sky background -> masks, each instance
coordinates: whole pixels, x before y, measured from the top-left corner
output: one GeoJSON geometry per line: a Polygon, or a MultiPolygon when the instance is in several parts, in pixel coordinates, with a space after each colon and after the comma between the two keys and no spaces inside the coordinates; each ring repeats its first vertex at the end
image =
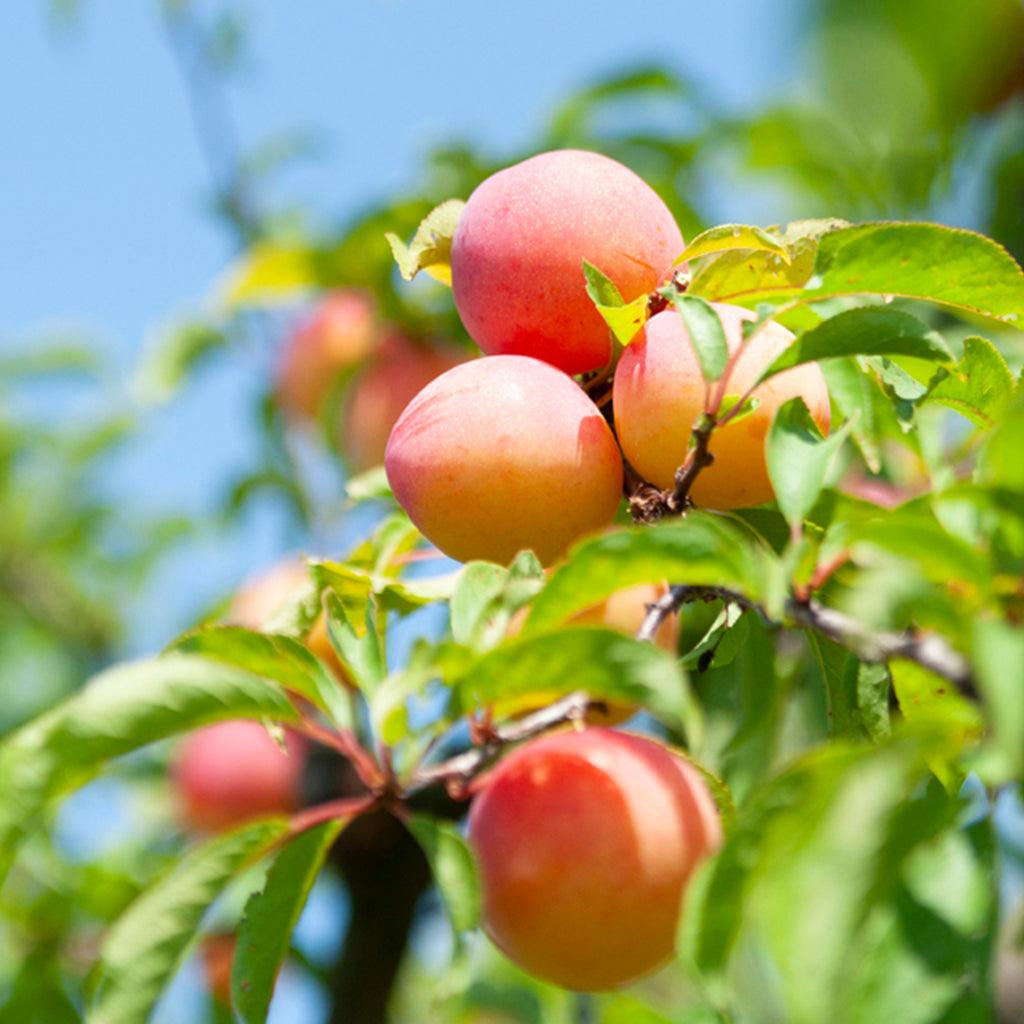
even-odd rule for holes
{"type": "MultiPolygon", "coordinates": [[[[798,65],[794,47],[801,4],[767,5],[748,0],[698,7],[673,21],[662,4],[617,2],[481,4],[472,0],[372,0],[286,4],[255,0],[247,6],[248,55],[228,94],[229,110],[243,149],[286,130],[308,129],[317,141],[317,158],[284,175],[272,190],[275,204],[293,198],[322,223],[334,223],[374,201],[418,184],[429,145],[452,138],[466,138],[500,155],[528,144],[564,95],[610,70],[648,61],[664,61],[692,78],[719,104],[740,110],[781,92],[798,65]]],[[[73,22],[53,21],[43,0],[13,0],[0,13],[0,221],[0,354],[71,333],[110,355],[112,371],[107,390],[82,405],[63,389],[30,392],[34,414],[82,419],[102,413],[123,396],[148,340],[167,319],[199,307],[233,255],[232,239],[206,208],[210,178],[156,3],[85,0],[73,22]]],[[[203,519],[222,497],[224,482],[250,464],[252,399],[268,367],[227,359],[148,420],[144,436],[114,460],[109,487],[119,500],[152,515],[181,511],[203,519]]],[[[132,608],[129,653],[145,651],[164,642],[248,573],[280,555],[287,542],[279,507],[256,503],[240,530],[190,542],[132,608]]],[[[722,219],[758,221],[758,195],[718,196],[722,219]]]]}

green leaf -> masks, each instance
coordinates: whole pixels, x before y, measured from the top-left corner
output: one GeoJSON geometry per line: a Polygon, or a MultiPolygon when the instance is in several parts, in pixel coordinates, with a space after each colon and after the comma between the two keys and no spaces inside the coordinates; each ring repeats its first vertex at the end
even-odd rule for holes
{"type": "Polygon", "coordinates": [[[387,480],[385,466],[377,466],[347,480],[345,486],[345,492],[348,498],[355,502],[373,500],[393,500],[393,493],[387,480]]]}
{"type": "Polygon", "coordinates": [[[464,665],[452,679],[464,710],[477,709],[503,701],[518,705],[536,696],[538,706],[580,689],[599,699],[620,705],[644,707],[673,727],[687,732],[691,746],[695,745],[701,729],[699,713],[690,693],[684,670],[673,657],[654,645],[629,638],[616,631],[595,627],[574,626],[548,633],[520,637],[507,642],[464,665]]]}
{"type": "Polygon", "coordinates": [[[817,664],[826,695],[829,724],[829,736],[859,738],[863,735],[857,700],[857,659],[848,651],[837,644],[811,631],[805,631],[806,636],[817,664]]]}
{"type": "Polygon", "coordinates": [[[376,595],[383,610],[406,615],[426,605],[449,599],[454,587],[457,573],[431,577],[399,579],[391,572],[369,571],[348,563],[332,562],[321,562],[316,565],[317,576],[335,592],[346,608],[363,607],[371,595],[376,595]]]}
{"type": "Polygon", "coordinates": [[[145,399],[158,402],[167,400],[200,365],[213,354],[227,348],[228,338],[223,328],[218,325],[198,320],[188,320],[170,325],[160,335],[145,358],[138,374],[137,385],[145,399]]]}
{"type": "Polygon", "coordinates": [[[815,269],[820,280],[801,297],[806,301],[833,295],[871,294],[892,295],[925,300],[1008,324],[1024,326],[1024,273],[1009,254],[994,241],[973,232],[927,223],[878,223],[851,227],[826,234],[821,240],[815,269]]]}
{"type": "Polygon", "coordinates": [[[779,508],[792,529],[796,528],[810,512],[824,487],[829,466],[849,430],[849,422],[824,439],[803,400],[795,397],[783,404],[777,412],[766,440],[766,458],[769,475],[779,508]]]}
{"type": "Polygon", "coordinates": [[[6,870],[16,844],[36,826],[49,803],[89,781],[108,761],[152,742],[208,724],[234,718],[267,718],[288,724],[297,720],[298,713],[277,684],[243,671],[196,656],[173,654],[114,667],[94,678],[83,690],[5,739],[0,748],[0,791],[5,795],[0,805],[0,872],[6,870]]]}
{"type": "Polygon", "coordinates": [[[330,848],[347,822],[333,820],[310,829],[284,844],[269,868],[264,887],[249,898],[238,932],[232,971],[232,1000],[234,1008],[244,1024],[262,1024],[266,1019],[277,976],[289,948],[293,931],[330,848]]]}
{"type": "Polygon", "coordinates": [[[996,621],[978,621],[974,628],[974,662],[978,687],[985,701],[986,715],[990,722],[1001,764],[991,767],[1000,780],[1018,778],[1024,766],[1024,631],[1007,623],[996,621]]]}
{"type": "Polygon", "coordinates": [[[781,239],[756,226],[727,224],[705,230],[691,240],[682,253],[674,262],[674,266],[693,259],[729,250],[762,251],[778,255],[786,263],[790,262],[789,251],[781,239]]]}
{"type": "Polygon", "coordinates": [[[729,360],[729,352],[724,329],[718,314],[708,302],[695,295],[678,293],[674,288],[666,288],[662,294],[671,301],[682,318],[705,380],[710,383],[720,378],[729,360]]]}
{"type": "Polygon", "coordinates": [[[337,679],[302,642],[287,636],[258,632],[234,626],[210,626],[186,635],[175,643],[174,649],[184,654],[200,655],[278,682],[286,689],[304,698],[329,715],[336,726],[345,728],[352,727],[350,703],[337,679]]]}
{"type": "Polygon", "coordinates": [[[465,204],[463,200],[451,199],[444,202],[431,211],[418,227],[412,242],[408,246],[392,233],[387,233],[386,237],[403,278],[410,281],[422,270],[442,283],[451,285],[451,248],[457,225],[465,204]]]}
{"type": "Polygon", "coordinates": [[[454,932],[458,935],[476,928],[480,922],[482,898],[476,865],[470,848],[457,829],[452,824],[425,815],[417,814],[408,819],[407,826],[426,854],[436,885],[454,932]]]}
{"type": "Polygon", "coordinates": [[[966,773],[958,761],[965,748],[977,742],[984,730],[979,709],[960,695],[952,684],[914,663],[895,658],[889,665],[894,689],[902,714],[908,723],[920,725],[941,727],[945,740],[943,746],[929,757],[929,765],[936,776],[951,794],[957,793],[966,773]]]}
{"type": "Polygon", "coordinates": [[[385,655],[373,600],[366,601],[364,625],[359,630],[350,622],[343,603],[334,593],[328,593],[326,598],[327,628],[329,638],[337,656],[351,678],[362,692],[370,696],[374,693],[386,674],[385,655]]]}
{"type": "Polygon", "coordinates": [[[599,603],[617,590],[636,584],[665,582],[732,587],[754,601],[763,598],[773,557],[754,542],[749,534],[722,517],[694,511],[683,520],[663,523],[650,527],[619,530],[581,542],[572,551],[567,561],[553,572],[547,584],[534,601],[524,629],[524,636],[542,632],[599,603]]]}
{"type": "Polygon", "coordinates": [[[649,295],[643,294],[626,304],[613,281],[597,268],[584,259],[583,266],[587,292],[598,311],[611,331],[617,343],[623,346],[628,345],[637,335],[647,318],[649,295]]]}
{"type": "Polygon", "coordinates": [[[891,677],[888,667],[883,664],[858,663],[857,668],[856,697],[862,721],[868,734],[873,741],[880,742],[888,738],[891,733],[889,702],[891,687],[891,677]]]}
{"type": "Polygon", "coordinates": [[[956,410],[976,425],[989,428],[997,424],[1014,392],[1014,379],[1003,357],[990,341],[982,337],[973,336],[965,339],[963,357],[952,369],[938,371],[930,386],[926,400],[938,402],[956,410]]]}
{"type": "Polygon", "coordinates": [[[594,265],[584,259],[582,265],[588,295],[597,307],[614,307],[623,305],[624,301],[618,288],[610,278],[594,265]]]}
{"type": "Polygon", "coordinates": [[[461,570],[451,598],[449,609],[452,636],[457,643],[471,645],[484,624],[487,615],[507,584],[509,573],[505,567],[493,563],[478,561],[467,563],[461,570]]]}
{"type": "Polygon", "coordinates": [[[876,474],[881,470],[879,428],[875,402],[881,397],[877,387],[854,358],[830,358],[823,361],[821,367],[833,405],[851,425],[851,437],[870,471],[876,474]]]}
{"type": "Polygon", "coordinates": [[[232,877],[286,833],[287,822],[270,820],[251,824],[193,849],[165,876],[136,900],[108,933],[97,969],[94,1007],[86,1018],[88,1024],[145,1024],[160,995],[181,964],[208,909],[232,877]]]}
{"type": "Polygon", "coordinates": [[[856,355],[905,355],[938,362],[952,362],[951,353],[940,335],[914,316],[899,310],[883,306],[867,306],[839,313],[801,335],[798,341],[788,347],[760,376],[762,381],[794,366],[809,362],[856,355]]]}
{"type": "Polygon", "coordinates": [[[789,295],[805,285],[812,276],[820,238],[829,232],[848,226],[847,222],[835,219],[792,222],[780,236],[789,254],[788,262],[776,253],[757,251],[739,251],[725,252],[706,262],[693,277],[687,293],[703,296],[711,301],[736,302],[751,305],[760,299],[771,300],[789,295]]]}

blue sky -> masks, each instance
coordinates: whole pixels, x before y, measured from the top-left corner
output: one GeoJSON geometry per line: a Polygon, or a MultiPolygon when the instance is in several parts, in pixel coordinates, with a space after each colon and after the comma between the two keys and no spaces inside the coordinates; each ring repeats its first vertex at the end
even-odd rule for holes
{"type": "MultiPolygon", "coordinates": [[[[416,183],[423,155],[432,142],[459,136],[510,154],[530,140],[565,93],[612,69],[648,60],[666,61],[696,80],[721,104],[743,108],[781,91],[798,61],[791,44],[802,4],[767,5],[751,0],[695,6],[684,15],[653,3],[587,2],[484,4],[470,0],[372,0],[286,4],[255,0],[249,4],[249,56],[227,99],[244,146],[295,127],[312,130],[319,142],[319,158],[286,175],[272,198],[300,200],[318,220],[334,221],[376,198],[416,183]]],[[[80,18],[69,28],[55,28],[43,0],[19,0],[0,11],[0,228],[0,351],[36,343],[59,330],[81,332],[115,359],[111,395],[128,380],[150,332],[169,316],[195,307],[231,257],[231,241],[204,208],[209,179],[155,1],[83,0],[80,18]]],[[[121,498],[153,513],[179,509],[202,514],[218,500],[225,477],[251,463],[250,402],[262,368],[235,362],[210,371],[185,397],[152,417],[144,439],[117,462],[111,485],[121,498]]],[[[285,542],[278,513],[258,508],[235,536],[193,543],[134,608],[136,650],[159,644],[253,568],[275,557],[285,542]]]]}

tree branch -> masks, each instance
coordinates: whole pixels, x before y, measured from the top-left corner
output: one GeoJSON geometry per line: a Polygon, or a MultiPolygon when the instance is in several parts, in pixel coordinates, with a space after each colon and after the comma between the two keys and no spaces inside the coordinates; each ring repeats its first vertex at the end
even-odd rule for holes
{"type": "MultiPolygon", "coordinates": [[[[812,599],[801,600],[791,596],[785,606],[786,616],[797,626],[817,632],[849,650],[866,663],[883,663],[895,658],[902,658],[915,663],[953,684],[965,696],[975,701],[978,696],[968,660],[938,635],[913,632],[873,632],[843,612],[822,605],[812,599]]],[[[758,614],[767,625],[782,629],[787,623],[771,619],[761,605],[728,588],[718,587],[677,585],[651,606],[637,634],[637,639],[651,641],[666,618],[678,612],[682,605],[693,601],[718,599],[737,604],[758,614]]]]}
{"type": "Polygon", "coordinates": [[[437,783],[442,783],[453,793],[464,793],[469,782],[495,760],[506,747],[527,740],[568,722],[582,721],[588,710],[605,706],[603,702],[593,699],[584,691],[576,691],[549,705],[505,725],[493,729],[483,743],[445,761],[417,769],[403,790],[403,795],[409,795],[437,783]]]}

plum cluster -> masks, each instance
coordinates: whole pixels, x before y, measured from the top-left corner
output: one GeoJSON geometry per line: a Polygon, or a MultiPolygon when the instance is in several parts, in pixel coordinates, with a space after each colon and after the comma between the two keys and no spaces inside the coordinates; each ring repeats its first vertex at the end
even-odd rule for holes
{"type": "MultiPolygon", "coordinates": [[[[643,180],[618,162],[594,153],[566,150],[539,155],[492,175],[472,193],[459,219],[451,250],[451,279],[455,303],[465,327],[486,355],[443,373],[420,391],[400,416],[388,443],[384,464],[394,493],[419,529],[441,550],[457,560],[483,558],[505,563],[521,549],[532,548],[546,565],[557,559],[578,537],[610,525],[622,496],[623,456],[640,476],[662,488],[671,488],[676,469],[686,457],[693,423],[705,407],[705,386],[684,320],[672,309],[657,313],[646,322],[615,365],[612,395],[614,429],[572,376],[612,370],[611,333],[587,293],[582,268],[584,259],[602,270],[628,302],[655,291],[669,277],[685,243],[668,207],[643,180]]],[[[829,423],[829,401],[823,377],[816,365],[803,365],[776,376],[759,388],[757,408],[715,430],[713,466],[701,474],[693,491],[695,502],[717,508],[735,508],[770,500],[772,492],[765,465],[764,440],[776,408],[792,397],[801,396],[824,431],[829,423]]],[[[731,354],[736,356],[729,387],[741,394],[794,338],[781,324],[767,323],[745,344],[742,324],[754,315],[739,307],[716,305],[731,354]]]]}

